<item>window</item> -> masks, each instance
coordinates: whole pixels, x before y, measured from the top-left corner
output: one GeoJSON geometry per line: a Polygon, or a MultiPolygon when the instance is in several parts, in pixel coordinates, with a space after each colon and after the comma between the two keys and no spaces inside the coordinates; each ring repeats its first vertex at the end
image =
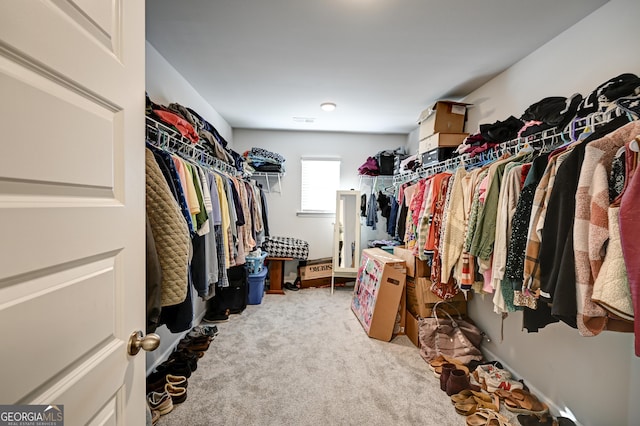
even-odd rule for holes
{"type": "Polygon", "coordinates": [[[300,213],[304,214],[323,213],[335,213],[335,206],[336,192],[339,188],[340,180],[340,159],[336,158],[301,158],[301,209],[300,213]]]}

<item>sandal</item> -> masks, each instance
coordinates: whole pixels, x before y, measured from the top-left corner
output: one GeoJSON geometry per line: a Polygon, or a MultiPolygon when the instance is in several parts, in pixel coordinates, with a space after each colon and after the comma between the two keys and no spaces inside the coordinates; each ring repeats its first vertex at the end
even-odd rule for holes
{"type": "Polygon", "coordinates": [[[507,410],[517,413],[524,414],[532,414],[537,416],[541,416],[547,413],[549,409],[547,405],[539,400],[536,396],[522,389],[516,389],[511,392],[511,397],[505,398],[504,402],[507,410]]]}
{"type": "Polygon", "coordinates": [[[452,403],[458,403],[463,402],[468,400],[472,397],[475,396],[487,402],[492,402],[491,396],[487,394],[473,390],[469,389],[465,389],[457,394],[452,395],[451,398],[452,403]]]}
{"type": "Polygon", "coordinates": [[[500,414],[494,411],[486,409],[480,409],[469,416],[467,416],[466,421],[467,426],[511,426],[507,418],[500,414]]]}
{"type": "Polygon", "coordinates": [[[467,401],[455,404],[455,409],[457,413],[463,415],[468,416],[480,410],[485,409],[491,410],[496,412],[500,409],[491,402],[488,402],[476,396],[473,396],[467,401]]]}

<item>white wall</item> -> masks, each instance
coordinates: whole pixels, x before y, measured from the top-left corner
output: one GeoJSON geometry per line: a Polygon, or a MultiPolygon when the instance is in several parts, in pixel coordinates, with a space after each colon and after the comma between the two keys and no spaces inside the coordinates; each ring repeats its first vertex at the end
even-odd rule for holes
{"type": "Polygon", "coordinates": [[[165,105],[174,102],[193,109],[201,116],[211,123],[226,140],[232,145],[233,133],[231,126],[220,115],[190,84],[150,43],[146,41],[146,91],[154,102],[165,105]]]}
{"type": "MultiPolygon", "coordinates": [[[[313,259],[332,256],[332,246],[334,217],[300,217],[295,214],[300,209],[300,184],[301,168],[300,159],[304,156],[333,156],[341,158],[341,189],[346,190],[353,189],[358,190],[360,182],[357,171],[358,167],[364,163],[368,156],[372,156],[380,151],[404,146],[406,142],[406,135],[391,135],[319,132],[281,131],[234,129],[234,140],[235,148],[239,153],[254,147],[261,147],[285,156],[286,174],[282,180],[282,194],[272,193],[267,196],[269,208],[269,223],[271,235],[296,237],[308,241],[310,248],[309,258],[313,259]]],[[[373,233],[362,227],[363,240],[378,238],[386,234],[373,233]]],[[[386,219],[379,218],[378,226],[383,227],[386,219]]],[[[287,265],[286,273],[291,273],[293,269],[291,265],[287,265]]]]}
{"type": "MultiPolygon", "coordinates": [[[[196,91],[177,71],[177,70],[158,53],[152,45],[146,42],[146,90],[149,96],[154,102],[166,105],[172,102],[177,102],[196,111],[200,115],[212,124],[227,141],[232,145],[232,130],[230,126],[196,91]]],[[[155,352],[147,352],[147,367],[148,371],[154,368],[159,363],[165,360],[183,334],[173,334],[163,325],[155,332],[161,336],[161,345],[155,352]]],[[[196,318],[202,318],[207,305],[197,297],[194,301],[194,310],[196,318]]]]}
{"type": "MultiPolygon", "coordinates": [[[[470,315],[494,340],[485,346],[489,355],[503,360],[517,375],[563,410],[569,410],[583,425],[637,425],[640,417],[640,359],[633,355],[633,335],[605,332],[596,337],[580,337],[577,331],[563,324],[554,324],[532,334],[521,330],[522,313],[509,314],[504,326],[504,342],[499,342],[501,318],[492,313],[491,298],[476,297],[471,303],[470,315]]],[[[479,123],[489,123],[506,118],[510,115],[520,116],[529,105],[547,96],[569,96],[577,91],[587,96],[596,86],[610,78],[625,72],[640,74],[639,36],[637,20],[640,16],[640,3],[636,0],[613,0],[599,9],[468,96],[463,101],[475,104],[469,111],[466,131],[474,132],[479,123]]]]}

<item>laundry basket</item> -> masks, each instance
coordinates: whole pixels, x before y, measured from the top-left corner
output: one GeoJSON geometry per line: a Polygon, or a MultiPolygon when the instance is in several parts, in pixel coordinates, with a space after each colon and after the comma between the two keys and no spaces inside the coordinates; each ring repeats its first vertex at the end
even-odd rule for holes
{"type": "Polygon", "coordinates": [[[257,274],[261,272],[264,267],[264,260],[269,254],[265,252],[261,252],[263,253],[258,257],[245,256],[247,269],[249,274],[257,274]]]}

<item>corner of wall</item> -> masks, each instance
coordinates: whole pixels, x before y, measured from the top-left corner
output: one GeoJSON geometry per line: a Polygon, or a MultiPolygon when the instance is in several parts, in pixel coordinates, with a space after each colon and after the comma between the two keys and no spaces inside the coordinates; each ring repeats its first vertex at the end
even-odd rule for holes
{"type": "Polygon", "coordinates": [[[416,128],[407,135],[407,139],[406,146],[405,144],[407,154],[411,155],[416,154],[418,153],[419,141],[419,130],[420,129],[416,128]]]}
{"type": "Polygon", "coordinates": [[[215,127],[222,136],[233,146],[233,129],[229,124],[214,108],[207,100],[203,98],[184,76],[179,73],[172,64],[167,61],[147,40],[145,45],[146,67],[146,80],[145,84],[147,92],[153,101],[166,104],[176,102],[195,110],[215,127]]]}

